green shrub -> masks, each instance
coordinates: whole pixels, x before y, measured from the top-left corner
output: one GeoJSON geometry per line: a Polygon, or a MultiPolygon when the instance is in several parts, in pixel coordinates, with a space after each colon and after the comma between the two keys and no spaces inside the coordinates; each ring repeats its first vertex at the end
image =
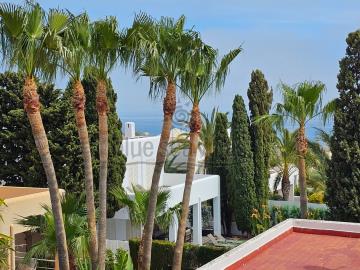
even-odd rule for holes
{"type": "MultiPolygon", "coordinates": [[[[290,207],[288,206],[272,206],[270,209],[271,225],[275,225],[289,218],[300,218],[301,216],[300,212],[300,208],[295,206],[290,207]]],[[[314,208],[309,208],[308,211],[308,217],[309,219],[318,220],[325,220],[329,219],[329,213],[328,209],[314,208]]]]}
{"type": "Polygon", "coordinates": [[[313,193],[308,197],[308,201],[311,203],[324,203],[324,191],[319,191],[314,193],[313,193]]]}
{"type": "MultiPolygon", "coordinates": [[[[108,270],[132,270],[132,264],[127,251],[123,249],[120,248],[113,252],[110,250],[106,250],[106,254],[105,269],[108,270]]],[[[82,270],[87,270],[91,268],[78,268],[82,270]]]]}
{"type": "MultiPolygon", "coordinates": [[[[196,269],[223,254],[229,250],[229,248],[222,247],[204,246],[193,245],[188,243],[184,244],[184,250],[182,264],[182,269],[196,269]]],[[[161,240],[153,240],[152,251],[151,270],[162,270],[171,269],[173,254],[175,243],[167,241],[161,240]]],[[[139,239],[131,239],[129,242],[130,251],[130,255],[133,261],[134,269],[137,269],[137,265],[138,251],[140,242],[139,239]]]]}
{"type": "Polygon", "coordinates": [[[270,217],[268,208],[266,205],[262,205],[260,210],[254,208],[251,217],[251,233],[254,237],[255,236],[269,229],[270,225],[271,218],[270,217]]]}

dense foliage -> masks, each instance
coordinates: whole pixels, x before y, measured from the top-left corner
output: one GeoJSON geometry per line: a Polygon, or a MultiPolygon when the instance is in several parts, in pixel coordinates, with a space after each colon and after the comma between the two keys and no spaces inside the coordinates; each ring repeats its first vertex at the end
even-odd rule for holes
{"type": "MultiPolygon", "coordinates": [[[[45,175],[37,149],[36,149],[29,122],[23,108],[22,96],[24,77],[15,73],[7,72],[0,74],[0,144],[2,149],[0,152],[0,162],[1,166],[0,175],[0,181],[4,181],[9,185],[18,185],[38,187],[47,187],[45,175]]],[[[42,107],[42,113],[44,124],[49,132],[47,134],[50,143],[50,149],[53,154],[54,164],[61,164],[62,155],[61,151],[63,146],[60,138],[60,134],[64,125],[64,118],[68,113],[69,109],[61,100],[61,91],[56,89],[52,85],[38,84],[38,90],[42,107]]],[[[71,181],[67,174],[58,178],[71,181]]]]}
{"type": "MultiPolygon", "coordinates": [[[[226,247],[202,246],[194,245],[187,243],[184,246],[184,250],[182,264],[182,269],[196,269],[201,266],[207,263],[223,254],[230,249],[226,247]]],[[[167,241],[159,240],[154,240],[152,244],[152,251],[151,270],[157,270],[170,269],[172,262],[173,254],[175,243],[167,241]]],[[[140,241],[137,239],[133,239],[129,241],[130,255],[133,261],[136,262],[138,256],[138,252],[140,241]]],[[[134,265],[135,269],[137,269],[135,263],[134,265]]]]}
{"type": "Polygon", "coordinates": [[[223,229],[226,235],[231,232],[232,212],[229,197],[229,187],[230,175],[229,171],[231,159],[230,152],[231,154],[231,144],[227,129],[228,127],[228,119],[226,113],[217,113],[215,122],[214,141],[214,150],[212,154],[209,159],[208,169],[208,173],[218,175],[220,176],[221,205],[221,217],[223,229]]]}
{"type": "MultiPolygon", "coordinates": [[[[251,133],[252,147],[254,162],[254,166],[256,169],[254,172],[254,179],[256,196],[258,203],[258,208],[267,203],[269,191],[268,183],[269,175],[270,146],[272,138],[272,130],[270,125],[266,123],[257,124],[251,123],[251,133]]],[[[249,100],[250,117],[252,121],[261,116],[269,114],[272,102],[272,97],[273,95],[263,74],[260,70],[254,70],[251,75],[251,80],[249,84],[249,88],[247,93],[249,100]]]]}
{"type": "Polygon", "coordinates": [[[250,126],[249,120],[242,96],[236,95],[233,104],[233,111],[231,127],[232,152],[231,175],[230,198],[236,222],[239,230],[250,232],[251,230],[251,216],[253,209],[257,206],[254,181],[254,171],[253,154],[251,150],[251,139],[249,130],[250,126]]]}
{"type": "Polygon", "coordinates": [[[328,172],[328,177],[326,195],[326,199],[333,219],[344,221],[360,222],[360,161],[359,157],[360,149],[360,50],[360,31],[355,32],[350,33],[346,41],[347,43],[346,55],[340,62],[340,71],[338,75],[338,82],[337,87],[340,95],[337,100],[336,109],[334,116],[334,124],[333,135],[330,145],[332,156],[328,172]]]}
{"type": "MultiPolygon", "coordinates": [[[[3,149],[0,153],[0,160],[2,168],[0,172],[0,180],[5,181],[8,185],[42,187],[47,187],[46,179],[37,150],[30,130],[30,126],[23,109],[22,100],[22,90],[23,78],[19,75],[8,72],[0,75],[0,124],[1,128],[0,135],[0,143],[3,149]]],[[[71,105],[71,88],[69,87],[63,92],[47,84],[40,84],[38,89],[42,106],[42,115],[49,142],[52,155],[59,182],[59,186],[68,192],[79,194],[84,191],[84,176],[80,146],[75,124],[74,114],[71,105]]],[[[108,92],[109,100],[109,183],[110,188],[121,185],[125,170],[126,159],[120,149],[122,141],[121,124],[115,109],[116,94],[110,86],[108,92]]],[[[95,107],[95,89],[96,85],[94,79],[88,77],[82,81],[87,95],[86,111],[93,161],[95,187],[97,187],[99,162],[98,157],[98,142],[97,113],[95,107]]],[[[117,206],[112,196],[108,196],[109,208],[108,214],[112,215],[117,206]]]]}
{"type": "Polygon", "coordinates": [[[110,250],[106,250],[106,265],[105,269],[108,270],[131,270],[133,269],[131,259],[127,251],[123,249],[119,248],[114,252],[110,250]]]}

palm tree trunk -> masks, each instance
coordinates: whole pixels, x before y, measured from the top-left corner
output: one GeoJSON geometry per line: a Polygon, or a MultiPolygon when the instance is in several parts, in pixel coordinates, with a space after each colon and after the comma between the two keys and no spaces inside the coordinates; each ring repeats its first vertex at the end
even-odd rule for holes
{"type": "Polygon", "coordinates": [[[66,238],[59,192],[55,171],[50,152],[46,133],[44,128],[40,111],[40,102],[35,81],[33,77],[26,77],[23,90],[23,96],[24,110],[26,111],[31,127],[36,146],[40,156],[46,176],[48,184],[52,208],[55,221],[56,238],[60,269],[65,270],[69,270],[69,261],[66,238]]]}
{"type": "Polygon", "coordinates": [[[85,179],[86,202],[87,214],[88,226],[90,233],[90,238],[89,249],[92,265],[92,269],[97,269],[97,252],[98,254],[97,245],[96,220],[94,199],[93,180],[92,160],[89,140],[87,126],[85,116],[85,103],[86,99],[83,87],[81,82],[82,81],[78,80],[74,82],[73,93],[73,104],[75,115],[77,128],[81,146],[84,163],[85,179]]]}
{"type": "Polygon", "coordinates": [[[98,260],[99,270],[105,270],[105,263],[106,241],[106,228],[107,206],[107,180],[108,158],[108,123],[107,114],[108,110],[107,95],[106,81],[100,79],[97,84],[97,91],[96,104],[99,120],[99,148],[100,164],[99,187],[99,207],[100,213],[99,222],[98,245],[98,260]]]}
{"type": "Polygon", "coordinates": [[[194,104],[191,114],[190,127],[190,146],[187,164],[187,170],[184,190],[182,204],[181,218],[179,223],[177,239],[174,254],[172,269],[175,270],[180,270],[182,263],[182,258],[184,243],[186,224],[189,212],[189,206],[192,184],[195,172],[196,158],[198,146],[199,135],[201,128],[201,120],[199,108],[197,104],[194,104]]]}
{"type": "Polygon", "coordinates": [[[146,221],[139,249],[138,260],[138,269],[145,270],[150,270],[151,260],[152,237],[153,233],[154,225],[155,213],[157,201],[157,196],[159,187],[159,183],[161,174],[165,161],[166,156],[166,152],[169,140],[172,124],[172,120],[176,107],[176,88],[173,82],[169,81],[167,86],[166,95],[163,102],[163,108],[164,118],[162,130],[159,145],[157,152],[156,161],[152,181],[146,221]]]}
{"type": "Polygon", "coordinates": [[[305,135],[305,128],[304,124],[301,124],[298,132],[297,143],[297,149],[299,157],[298,165],[299,173],[300,198],[300,202],[301,218],[307,219],[307,199],[306,178],[306,173],[305,156],[307,152],[307,141],[305,135]]]}
{"type": "Polygon", "coordinates": [[[290,200],[289,199],[290,187],[289,172],[289,168],[287,164],[285,164],[283,173],[282,182],[282,189],[283,199],[286,201],[290,200]]]}

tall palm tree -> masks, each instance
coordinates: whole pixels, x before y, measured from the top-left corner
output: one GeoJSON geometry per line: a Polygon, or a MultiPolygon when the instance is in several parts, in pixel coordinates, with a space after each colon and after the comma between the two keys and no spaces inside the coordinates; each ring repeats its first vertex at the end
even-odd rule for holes
{"type": "Polygon", "coordinates": [[[30,4],[25,7],[7,3],[0,3],[1,31],[1,47],[3,54],[3,60],[11,67],[16,67],[19,72],[23,74],[25,78],[23,90],[23,98],[24,108],[30,123],[35,143],[43,164],[48,183],[55,223],[56,230],[57,246],[59,257],[60,269],[69,270],[67,246],[57,181],[53,163],[49,150],[49,146],[40,111],[41,108],[35,79],[36,75],[44,75],[49,76],[55,74],[57,59],[56,55],[52,50],[61,47],[61,40],[60,35],[67,29],[69,22],[67,14],[59,10],[50,10],[47,16],[38,4],[30,5],[30,4]]]}
{"type": "MultiPolygon", "coordinates": [[[[72,194],[66,194],[61,200],[65,229],[66,227],[67,244],[69,252],[70,265],[70,269],[76,269],[76,260],[82,260],[87,258],[89,246],[89,235],[86,218],[86,210],[83,196],[79,198],[72,194]]],[[[19,219],[18,223],[28,228],[32,231],[40,234],[42,238],[39,242],[35,243],[25,255],[25,261],[26,261],[32,258],[54,258],[57,252],[55,224],[53,212],[47,205],[43,205],[44,214],[40,215],[32,215],[19,219]]]]}
{"type": "Polygon", "coordinates": [[[90,62],[91,66],[89,71],[94,75],[97,81],[96,100],[96,108],[98,113],[99,129],[99,158],[100,162],[99,189],[99,209],[100,213],[99,217],[98,234],[98,266],[100,270],[105,270],[106,242],[106,224],[107,202],[108,147],[108,116],[107,81],[110,73],[114,68],[118,62],[126,63],[125,52],[125,48],[123,45],[123,33],[119,31],[117,21],[115,17],[109,17],[93,23],[91,29],[91,41],[90,62]]]}
{"type": "Polygon", "coordinates": [[[85,115],[85,106],[86,98],[83,86],[81,82],[81,78],[89,61],[89,54],[91,46],[91,36],[89,20],[87,14],[83,14],[76,17],[71,23],[70,31],[66,31],[65,40],[66,51],[62,55],[62,69],[71,78],[73,91],[73,105],[78,133],[80,141],[84,163],[86,200],[87,210],[88,224],[90,232],[90,254],[92,265],[92,269],[97,269],[97,240],[94,195],[93,180],[92,160],[87,125],[85,115]]]}
{"type": "MultiPolygon", "coordinates": [[[[130,219],[132,225],[136,225],[141,226],[146,223],[146,218],[150,195],[150,191],[139,188],[140,187],[133,186],[134,197],[129,196],[126,192],[122,187],[118,187],[114,188],[111,192],[115,198],[118,202],[120,207],[128,207],[129,211],[130,219]]],[[[168,208],[167,203],[171,195],[169,191],[164,189],[160,189],[158,193],[158,198],[156,208],[155,220],[155,224],[159,226],[159,228],[163,230],[167,230],[173,221],[174,214],[179,217],[180,215],[180,204],[178,204],[173,207],[168,208]]]]}
{"type": "Polygon", "coordinates": [[[135,72],[141,76],[146,76],[150,78],[150,96],[155,97],[165,95],[163,102],[163,124],[160,139],[151,186],[149,204],[144,231],[139,250],[138,269],[150,270],[152,239],[160,176],[165,163],[166,153],[172,125],[172,120],[176,107],[176,84],[182,71],[185,67],[190,58],[190,54],[194,46],[193,41],[197,33],[184,30],[185,18],[183,15],[176,21],[171,18],[163,17],[159,21],[155,21],[145,14],[138,14],[135,19],[132,28],[133,43],[135,50],[139,52],[135,64],[135,72]]]}
{"type": "Polygon", "coordinates": [[[237,56],[241,51],[240,47],[231,51],[221,59],[220,64],[217,66],[217,51],[207,45],[203,45],[192,58],[191,64],[187,66],[182,77],[181,84],[181,89],[184,94],[191,102],[193,106],[192,108],[189,128],[190,126],[190,145],[187,164],[187,170],[184,190],[182,202],[182,208],[177,237],[176,246],[174,251],[174,255],[172,269],[177,270],[181,270],[182,257],[187,219],[189,212],[189,206],[192,183],[195,171],[196,156],[197,152],[200,130],[201,132],[201,117],[199,105],[201,100],[209,91],[213,87],[219,91],[223,85],[229,70],[229,65],[237,56]]]}
{"type": "Polygon", "coordinates": [[[298,131],[296,140],[296,144],[298,159],[299,178],[300,194],[300,198],[301,218],[307,218],[307,200],[306,177],[306,167],[305,158],[308,151],[308,144],[306,136],[306,127],[310,121],[319,116],[322,116],[325,121],[335,108],[335,101],[331,101],[324,106],[322,103],[322,96],[325,91],[325,85],[320,82],[310,82],[306,81],[296,85],[293,87],[285,84],[281,84],[282,97],[283,99],[282,103],[276,104],[276,113],[264,116],[255,121],[270,121],[274,123],[282,123],[289,121],[297,127],[298,131]]]}

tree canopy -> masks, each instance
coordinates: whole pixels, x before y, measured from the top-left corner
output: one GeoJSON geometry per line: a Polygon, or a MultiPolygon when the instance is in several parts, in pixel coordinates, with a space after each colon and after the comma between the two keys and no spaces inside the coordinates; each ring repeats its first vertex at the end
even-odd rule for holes
{"type": "Polygon", "coordinates": [[[243,99],[240,95],[236,95],[233,104],[233,113],[231,125],[232,156],[231,169],[231,182],[230,195],[231,205],[234,211],[235,218],[238,228],[243,231],[250,232],[251,230],[251,215],[254,208],[256,208],[257,204],[255,192],[254,175],[254,169],[253,154],[251,148],[250,123],[243,99]]]}
{"type": "Polygon", "coordinates": [[[232,211],[229,197],[230,189],[229,191],[230,183],[230,172],[229,172],[231,160],[231,155],[228,154],[231,153],[231,142],[227,131],[228,127],[228,119],[226,113],[216,113],[215,128],[213,142],[214,146],[214,150],[209,159],[208,164],[208,173],[215,174],[220,176],[221,207],[222,220],[222,224],[225,234],[229,234],[231,230],[232,215],[232,211]]]}
{"type": "MultiPolygon", "coordinates": [[[[22,85],[24,78],[19,74],[7,72],[0,75],[0,124],[1,128],[0,137],[3,149],[0,153],[0,161],[3,168],[0,172],[0,179],[10,185],[40,187],[47,187],[46,180],[30,129],[23,107],[21,98],[22,92],[22,85]]],[[[40,83],[38,89],[42,106],[42,115],[48,135],[50,148],[59,180],[59,186],[69,192],[79,194],[84,191],[84,176],[80,146],[78,139],[71,102],[71,85],[65,91],[54,89],[53,85],[40,83]]],[[[109,108],[109,187],[121,185],[125,172],[126,157],[122,153],[120,148],[122,143],[121,122],[115,110],[116,94],[113,88],[108,87],[109,108]]],[[[94,176],[94,182],[98,183],[98,172],[99,166],[98,155],[97,114],[95,106],[96,92],[96,80],[88,76],[82,82],[87,96],[86,111],[93,160],[94,176]]],[[[109,208],[108,213],[111,217],[117,208],[117,204],[113,200],[112,196],[108,196],[109,208]]]]}
{"type": "MultiPolygon", "coordinates": [[[[269,177],[269,168],[270,148],[272,137],[272,130],[270,125],[265,123],[263,124],[256,124],[252,123],[250,128],[251,132],[252,148],[254,160],[254,167],[256,168],[254,172],[254,179],[256,195],[259,206],[267,204],[269,189],[268,185],[269,177]]],[[[272,102],[272,92],[269,87],[264,75],[260,70],[254,70],[251,75],[251,80],[249,84],[248,92],[250,115],[252,121],[261,116],[269,114],[272,102]]]]}

